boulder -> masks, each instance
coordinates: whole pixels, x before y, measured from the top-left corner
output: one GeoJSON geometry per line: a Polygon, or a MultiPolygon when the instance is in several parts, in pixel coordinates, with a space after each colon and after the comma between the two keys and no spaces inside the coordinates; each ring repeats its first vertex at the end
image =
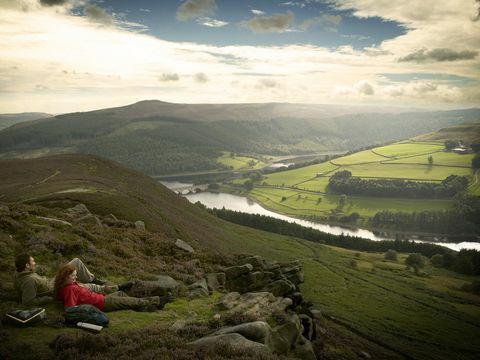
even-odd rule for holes
{"type": "Polygon", "coordinates": [[[245,265],[235,266],[229,267],[224,269],[225,275],[226,273],[226,278],[227,280],[231,280],[236,278],[242,275],[250,273],[253,269],[253,266],[250,264],[243,264],[245,265]]]}
{"type": "Polygon", "coordinates": [[[170,293],[174,296],[178,296],[179,283],[175,280],[169,276],[162,275],[158,275],[156,281],[148,281],[136,280],[133,285],[129,292],[130,295],[136,297],[163,296],[164,296],[170,293]]]}
{"type": "Polygon", "coordinates": [[[249,292],[261,289],[265,287],[271,281],[272,273],[266,272],[256,271],[235,278],[227,281],[226,286],[230,291],[237,291],[241,293],[249,292]]]}
{"type": "Polygon", "coordinates": [[[193,253],[195,252],[193,248],[187,243],[181,240],[182,239],[177,239],[175,243],[175,245],[176,247],[189,253],[193,253]]]}
{"type": "Polygon", "coordinates": [[[142,221],[139,220],[134,223],[135,227],[136,230],[145,232],[146,230],[145,225],[143,221],[142,221]]]}
{"type": "Polygon", "coordinates": [[[208,273],[204,275],[206,276],[205,277],[207,284],[209,290],[212,291],[219,289],[224,289],[225,285],[226,277],[225,273],[208,273]]]}
{"type": "Polygon", "coordinates": [[[236,292],[230,292],[223,296],[218,300],[216,304],[220,310],[229,310],[235,307],[238,303],[238,301],[241,297],[240,293],[236,292]]]}
{"type": "Polygon", "coordinates": [[[256,321],[254,322],[244,323],[239,325],[228,327],[222,328],[215,332],[214,335],[218,335],[232,333],[237,333],[241,335],[250,340],[264,344],[266,344],[268,340],[271,335],[271,329],[269,325],[264,321],[256,321]]]}
{"type": "Polygon", "coordinates": [[[299,261],[294,261],[296,262],[289,263],[283,266],[282,267],[282,275],[291,282],[295,285],[299,285],[299,284],[304,282],[304,275],[303,271],[302,266],[299,261]]]}
{"type": "Polygon", "coordinates": [[[205,297],[209,296],[209,292],[206,280],[202,279],[188,286],[189,293],[188,297],[191,299],[196,298],[205,297]]]}
{"type": "Polygon", "coordinates": [[[227,334],[208,336],[187,344],[188,346],[197,350],[204,350],[213,352],[224,349],[226,346],[231,347],[232,350],[246,355],[257,356],[260,354],[269,354],[271,352],[267,346],[263,344],[249,340],[237,333],[231,333],[227,334]]]}
{"type": "Polygon", "coordinates": [[[263,257],[259,256],[250,256],[252,257],[248,257],[241,259],[238,263],[238,265],[250,264],[253,266],[253,270],[264,270],[267,265],[266,261],[263,257]]]}
{"type": "Polygon", "coordinates": [[[80,218],[85,216],[91,214],[87,207],[84,204],[80,203],[72,207],[67,209],[66,212],[67,215],[72,218],[80,218]]]}
{"type": "Polygon", "coordinates": [[[298,358],[308,360],[316,360],[317,358],[313,349],[311,342],[306,339],[300,336],[299,340],[295,343],[293,354],[297,356],[298,358]]]}
{"type": "Polygon", "coordinates": [[[292,346],[296,343],[298,338],[300,337],[302,332],[302,328],[300,320],[296,314],[292,314],[287,316],[285,323],[275,327],[272,331],[274,335],[277,339],[277,341],[283,340],[283,342],[292,346]]]}
{"type": "Polygon", "coordinates": [[[293,284],[288,280],[277,280],[265,286],[264,290],[267,291],[271,292],[274,296],[285,296],[290,294],[294,292],[296,289],[295,285],[293,284]]]}

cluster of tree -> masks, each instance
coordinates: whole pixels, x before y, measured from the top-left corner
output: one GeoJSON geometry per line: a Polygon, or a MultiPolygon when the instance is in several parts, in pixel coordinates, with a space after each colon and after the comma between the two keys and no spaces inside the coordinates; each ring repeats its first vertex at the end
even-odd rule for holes
{"type": "Polygon", "coordinates": [[[480,234],[480,197],[474,196],[461,195],[455,197],[454,207],[450,210],[441,210],[435,211],[431,210],[427,210],[415,212],[396,212],[387,210],[378,212],[370,219],[371,225],[375,227],[387,228],[401,230],[425,231],[429,232],[449,234],[480,234]]]}
{"type": "Polygon", "coordinates": [[[437,254],[433,255],[430,259],[431,264],[436,267],[441,267],[445,268],[450,269],[459,273],[467,274],[472,275],[480,275],[480,252],[476,250],[470,249],[462,249],[457,253],[453,252],[449,252],[442,254],[437,254]]]}
{"type": "Polygon", "coordinates": [[[328,187],[329,191],[339,194],[362,195],[380,197],[425,198],[438,198],[451,197],[467,188],[469,180],[464,176],[450,175],[440,183],[432,183],[412,181],[397,179],[380,179],[366,180],[352,176],[351,172],[347,170],[343,170],[330,177],[328,187]]]}
{"type": "Polygon", "coordinates": [[[447,248],[437,245],[429,243],[420,243],[407,240],[381,241],[374,241],[367,239],[345,235],[335,235],[322,232],[318,230],[271,217],[255,214],[250,214],[224,209],[210,209],[209,211],[218,217],[230,222],[266,231],[288,236],[292,236],[315,242],[361,251],[384,252],[390,249],[400,252],[418,252],[425,256],[430,257],[436,254],[443,254],[447,252],[447,248]]]}

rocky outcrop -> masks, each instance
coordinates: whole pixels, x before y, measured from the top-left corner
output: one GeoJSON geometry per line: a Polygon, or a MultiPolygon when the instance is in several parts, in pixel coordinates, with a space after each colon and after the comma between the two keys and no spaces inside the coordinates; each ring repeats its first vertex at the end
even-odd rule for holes
{"type": "Polygon", "coordinates": [[[139,231],[144,232],[146,231],[146,229],[145,225],[143,221],[142,221],[139,220],[134,223],[135,227],[135,229],[139,231]]]}
{"type": "Polygon", "coordinates": [[[195,252],[193,248],[187,243],[184,241],[180,239],[177,239],[175,243],[175,246],[180,249],[192,254],[195,252]]]}
{"type": "Polygon", "coordinates": [[[80,203],[72,207],[67,209],[66,212],[67,216],[69,216],[71,218],[76,218],[74,219],[80,218],[87,215],[91,215],[90,211],[88,209],[84,204],[80,203]]]}
{"type": "Polygon", "coordinates": [[[175,280],[169,276],[163,275],[158,275],[156,281],[148,281],[136,280],[129,291],[129,296],[139,297],[160,296],[164,296],[170,294],[174,296],[178,296],[178,292],[180,284],[175,280]]]}
{"type": "Polygon", "coordinates": [[[189,293],[188,296],[190,299],[209,296],[210,293],[208,287],[206,279],[202,279],[188,286],[189,293]]]}

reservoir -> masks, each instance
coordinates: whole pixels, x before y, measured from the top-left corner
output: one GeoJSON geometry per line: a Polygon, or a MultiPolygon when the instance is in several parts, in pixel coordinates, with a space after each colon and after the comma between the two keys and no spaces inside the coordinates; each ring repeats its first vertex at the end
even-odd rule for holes
{"type": "MultiPolygon", "coordinates": [[[[376,241],[385,240],[393,240],[395,239],[376,235],[371,231],[366,229],[356,228],[355,229],[319,223],[298,219],[270,211],[262,207],[257,203],[245,197],[222,193],[201,192],[199,193],[184,195],[190,202],[195,203],[198,201],[209,208],[224,208],[230,210],[253,214],[265,215],[307,227],[313,228],[317,230],[331,234],[338,235],[342,234],[364,238],[376,241]]],[[[475,249],[480,251],[480,243],[474,242],[463,242],[459,243],[445,242],[431,242],[439,245],[444,246],[457,251],[461,249],[475,249]]],[[[175,191],[180,190],[171,182],[161,182],[166,186],[175,191]]],[[[186,184],[182,184],[181,188],[184,190],[186,184]]],[[[411,240],[419,241],[417,238],[411,240]]]]}

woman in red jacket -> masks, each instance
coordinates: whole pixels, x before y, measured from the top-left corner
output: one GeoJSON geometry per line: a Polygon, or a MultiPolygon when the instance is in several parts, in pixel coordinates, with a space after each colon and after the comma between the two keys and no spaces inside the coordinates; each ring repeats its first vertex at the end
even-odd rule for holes
{"type": "Polygon", "coordinates": [[[77,271],[74,266],[67,264],[60,268],[55,278],[54,289],[54,293],[57,298],[62,301],[65,308],[77,305],[86,304],[92,305],[105,312],[117,310],[130,309],[138,311],[154,311],[164,306],[172,298],[165,299],[155,296],[147,298],[140,298],[130,297],[121,291],[117,291],[111,294],[104,295],[105,286],[96,288],[101,292],[89,290],[85,285],[77,283],[77,271]]]}

